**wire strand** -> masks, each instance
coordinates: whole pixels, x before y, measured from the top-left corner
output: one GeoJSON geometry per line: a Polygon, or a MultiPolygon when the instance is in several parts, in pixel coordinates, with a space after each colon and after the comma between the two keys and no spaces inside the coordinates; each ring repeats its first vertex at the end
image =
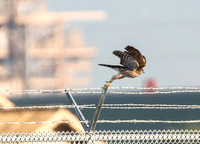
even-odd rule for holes
{"type": "MultiPolygon", "coordinates": [[[[200,93],[200,87],[166,87],[152,88],[134,87],[111,87],[108,89],[112,90],[107,92],[113,94],[139,94],[137,95],[146,94],[163,94],[182,93],[200,93]],[[146,90],[154,90],[151,92],[145,91],[146,90]],[[119,91],[112,91],[114,90],[121,90],[119,91]],[[127,91],[128,90],[133,90],[131,91],[127,91]],[[122,90],[126,90],[126,91],[122,91],[122,90]],[[145,90],[144,91],[140,91],[143,90],[145,90]]],[[[0,90],[0,94],[7,95],[23,95],[40,94],[62,94],[67,92],[65,91],[76,94],[100,94],[102,89],[103,88],[81,88],[79,89],[67,89],[43,90],[0,90]]]]}
{"type": "MultiPolygon", "coordinates": [[[[172,124],[187,124],[196,123],[200,123],[200,120],[184,120],[186,121],[182,120],[173,121],[167,120],[139,120],[134,119],[130,120],[98,120],[97,123],[111,123],[115,124],[120,123],[149,123],[151,124],[155,123],[172,124]]],[[[86,120],[84,121],[40,121],[24,122],[0,122],[0,125],[18,125],[18,124],[22,125],[39,124],[48,124],[61,123],[65,124],[74,123],[91,123],[90,121],[86,120]]]]}
{"type": "Polygon", "coordinates": [[[70,105],[55,105],[41,106],[30,106],[16,107],[18,106],[14,107],[0,107],[0,110],[13,109],[52,109],[67,108],[73,108],[78,107],[82,109],[87,108],[95,108],[95,104],[89,104],[87,105],[76,105],[78,106],[70,105]]]}
{"type": "MultiPolygon", "coordinates": [[[[133,109],[161,109],[159,110],[166,109],[166,110],[169,109],[179,110],[182,109],[200,109],[200,105],[178,105],[160,104],[103,104],[103,109],[124,109],[128,110],[133,109]]],[[[19,106],[13,107],[0,107],[0,110],[13,109],[53,109],[66,108],[70,109],[71,108],[75,108],[75,106],[73,105],[49,105],[47,106],[29,106],[17,107],[19,106]]],[[[85,105],[78,105],[76,106],[82,109],[96,109],[96,105],[94,104],[89,104],[85,105]]]]}
{"type": "Polygon", "coordinates": [[[172,124],[185,124],[196,123],[200,123],[200,120],[190,120],[182,121],[184,120],[177,121],[161,120],[138,120],[134,119],[132,120],[100,120],[96,123],[157,123],[172,124]]]}

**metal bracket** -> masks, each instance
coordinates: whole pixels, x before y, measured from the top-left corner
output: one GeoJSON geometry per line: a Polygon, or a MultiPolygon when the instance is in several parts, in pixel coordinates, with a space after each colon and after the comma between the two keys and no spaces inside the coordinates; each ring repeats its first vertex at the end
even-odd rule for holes
{"type": "MultiPolygon", "coordinates": [[[[71,94],[68,90],[65,90],[66,95],[68,98],[72,106],[73,104],[75,106],[75,110],[78,117],[80,121],[86,121],[86,120],[79,108],[76,102],[71,94]]],[[[88,124],[83,122],[84,123],[81,123],[85,131],[88,131],[89,129],[89,125],[88,124]]]]}
{"type": "MultiPolygon", "coordinates": [[[[102,92],[99,102],[98,106],[97,106],[95,114],[93,119],[92,122],[90,129],[89,130],[89,126],[88,124],[83,122],[84,123],[81,123],[85,131],[94,131],[96,127],[97,119],[98,121],[101,112],[102,106],[106,97],[106,93],[107,93],[108,86],[105,85],[102,92]]],[[[75,106],[75,110],[78,117],[80,121],[86,121],[85,118],[79,108],[76,102],[71,94],[68,90],[65,90],[66,95],[68,98],[71,104],[75,106]]]]}

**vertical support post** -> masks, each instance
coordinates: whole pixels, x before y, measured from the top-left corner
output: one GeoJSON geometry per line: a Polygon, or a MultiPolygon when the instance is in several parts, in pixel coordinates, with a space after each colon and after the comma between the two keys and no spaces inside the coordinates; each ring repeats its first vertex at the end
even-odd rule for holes
{"type": "MultiPolygon", "coordinates": [[[[78,117],[80,121],[85,121],[85,118],[79,108],[76,102],[71,94],[68,90],[65,90],[66,95],[68,98],[71,104],[75,106],[75,110],[78,117]]],[[[89,125],[86,123],[81,123],[85,131],[88,131],[89,129],[89,125]]]]}
{"type": "Polygon", "coordinates": [[[97,106],[95,114],[90,128],[90,131],[94,131],[96,127],[96,124],[101,112],[102,107],[102,103],[103,104],[106,97],[106,95],[108,87],[106,84],[103,89],[102,94],[100,98],[98,106],[97,106]]]}

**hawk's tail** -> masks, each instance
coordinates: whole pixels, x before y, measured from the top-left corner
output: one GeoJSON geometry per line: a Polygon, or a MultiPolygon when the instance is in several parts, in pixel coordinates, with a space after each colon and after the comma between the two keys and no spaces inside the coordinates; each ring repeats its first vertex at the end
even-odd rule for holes
{"type": "Polygon", "coordinates": [[[114,65],[104,64],[100,64],[98,65],[103,66],[111,68],[115,70],[119,71],[119,68],[123,68],[125,67],[118,65],[114,65]]]}

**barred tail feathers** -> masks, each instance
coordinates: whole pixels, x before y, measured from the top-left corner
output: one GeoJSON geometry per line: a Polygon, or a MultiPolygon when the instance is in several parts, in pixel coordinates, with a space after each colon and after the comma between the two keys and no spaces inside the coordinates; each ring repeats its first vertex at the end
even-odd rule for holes
{"type": "Polygon", "coordinates": [[[119,71],[119,68],[123,68],[123,66],[115,65],[104,64],[100,64],[98,65],[103,66],[111,68],[117,71],[119,71]]]}

